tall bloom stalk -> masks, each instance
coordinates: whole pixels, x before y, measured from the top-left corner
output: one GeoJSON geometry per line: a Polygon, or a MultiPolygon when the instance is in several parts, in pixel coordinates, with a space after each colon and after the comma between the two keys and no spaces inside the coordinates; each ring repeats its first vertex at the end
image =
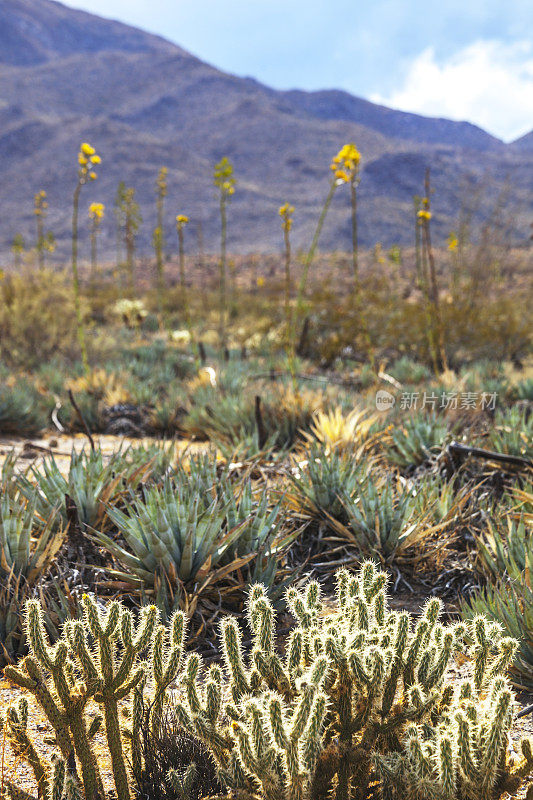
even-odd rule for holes
{"type": "Polygon", "coordinates": [[[167,180],[168,168],[162,167],[159,172],[156,183],[156,207],[157,221],[153,236],[153,241],[156,258],[157,280],[157,297],[158,311],[160,315],[162,314],[163,300],[165,288],[164,263],[164,200],[168,193],[167,180]]]}
{"type": "Polygon", "coordinates": [[[338,185],[343,184],[350,185],[351,220],[352,256],[353,290],[353,309],[366,344],[367,354],[370,360],[372,368],[374,368],[374,356],[367,323],[361,298],[361,286],[359,270],[358,226],[357,213],[357,188],[360,181],[359,168],[361,156],[356,146],[353,142],[343,146],[339,152],[332,161],[330,168],[338,185]]]}
{"type": "Polygon", "coordinates": [[[123,181],[119,183],[115,200],[115,214],[117,221],[117,234],[118,238],[123,237],[126,255],[127,288],[131,299],[135,296],[135,252],[136,236],[142,221],[139,205],[135,199],[135,189],[131,187],[127,187],[123,181]]]}
{"type": "Polygon", "coordinates": [[[93,202],[89,207],[90,232],[91,250],[91,283],[93,290],[95,286],[97,274],[98,264],[97,241],[101,223],[104,217],[105,210],[105,206],[103,203],[93,202]]]}
{"type": "Polygon", "coordinates": [[[78,234],[79,200],[81,192],[83,186],[97,179],[95,168],[101,162],[101,158],[90,144],[82,143],[78,155],[78,176],[73,198],[72,235],[72,263],[73,283],[78,340],[85,372],[89,373],[89,366],[85,338],[85,333],[81,309],[79,275],[78,270],[78,234]]]}
{"type": "Polygon", "coordinates": [[[291,271],[291,250],[290,233],[292,226],[294,210],[295,209],[287,202],[279,208],[279,215],[281,218],[283,234],[284,238],[285,262],[284,302],[287,329],[289,328],[290,318],[291,271]]]}
{"type": "Polygon", "coordinates": [[[183,214],[176,215],[176,227],[178,238],[179,266],[180,278],[180,288],[182,304],[185,310],[187,307],[187,297],[185,273],[184,231],[184,227],[189,223],[189,217],[183,214]]]}
{"type": "Polygon", "coordinates": [[[422,230],[422,268],[426,290],[426,294],[431,321],[430,341],[435,372],[446,371],[448,368],[440,303],[439,291],[434,253],[432,247],[430,222],[432,217],[430,202],[430,176],[429,169],[427,169],[425,179],[425,196],[422,200],[421,207],[417,214],[418,220],[422,230]]]}
{"type": "Polygon", "coordinates": [[[45,260],[45,253],[53,253],[55,249],[56,243],[55,238],[51,230],[45,233],[44,225],[48,207],[47,195],[45,191],[41,189],[34,197],[34,214],[36,219],[37,233],[36,249],[37,255],[38,266],[40,270],[44,270],[45,260]]]}
{"type": "Polygon", "coordinates": [[[37,233],[37,238],[36,245],[38,265],[40,270],[44,269],[45,238],[44,229],[44,221],[46,216],[48,205],[46,192],[41,189],[34,197],[34,214],[36,219],[37,233]]]}
{"type": "Polygon", "coordinates": [[[227,157],[223,157],[214,167],[214,183],[219,191],[219,201],[221,220],[221,246],[219,272],[219,336],[221,349],[226,350],[226,317],[227,295],[227,207],[228,203],[235,191],[235,182],[233,166],[227,157]]]}

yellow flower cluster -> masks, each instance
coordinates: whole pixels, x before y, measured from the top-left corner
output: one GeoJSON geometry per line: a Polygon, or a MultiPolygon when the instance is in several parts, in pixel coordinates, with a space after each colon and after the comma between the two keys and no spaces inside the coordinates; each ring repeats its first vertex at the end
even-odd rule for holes
{"type": "Polygon", "coordinates": [[[459,242],[458,239],[457,235],[453,232],[448,236],[448,249],[450,252],[454,252],[458,247],[459,242]]]}
{"type": "Polygon", "coordinates": [[[104,216],[105,209],[105,205],[102,203],[94,202],[89,205],[89,216],[91,220],[98,221],[102,220],[104,216]]]}
{"type": "Polygon", "coordinates": [[[176,219],[177,227],[181,229],[181,228],[189,222],[189,217],[185,215],[181,214],[180,214],[176,216],[176,219]]]}
{"type": "Polygon", "coordinates": [[[343,146],[337,155],[334,157],[330,166],[330,170],[333,171],[335,179],[341,183],[348,183],[355,179],[361,158],[361,156],[354,143],[350,143],[343,146]]]}
{"type": "Polygon", "coordinates": [[[46,191],[42,190],[34,196],[34,214],[37,216],[44,216],[46,210],[48,206],[48,202],[46,200],[46,191]]]}
{"type": "Polygon", "coordinates": [[[294,212],[294,207],[287,202],[281,206],[278,211],[279,215],[282,219],[282,226],[285,231],[290,231],[292,226],[292,215],[294,212]]]}
{"type": "Polygon", "coordinates": [[[101,159],[99,155],[97,155],[95,150],[89,143],[82,143],[78,155],[78,162],[79,168],[78,173],[78,177],[80,184],[84,184],[89,180],[94,180],[98,177],[93,168],[101,163],[101,159]]]}
{"type": "Polygon", "coordinates": [[[429,201],[427,197],[422,198],[422,209],[417,212],[418,222],[422,225],[426,220],[428,223],[432,216],[432,215],[429,209],[429,201]]]}
{"type": "Polygon", "coordinates": [[[214,184],[220,189],[223,196],[226,197],[233,195],[235,191],[235,179],[233,175],[233,166],[227,157],[223,157],[220,162],[215,165],[214,174],[214,184]]]}

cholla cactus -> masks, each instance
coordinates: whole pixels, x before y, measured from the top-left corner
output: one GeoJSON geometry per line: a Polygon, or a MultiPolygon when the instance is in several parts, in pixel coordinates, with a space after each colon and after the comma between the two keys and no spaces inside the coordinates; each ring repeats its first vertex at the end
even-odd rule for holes
{"type": "Polygon", "coordinates": [[[388,610],[386,602],[386,575],[367,561],[355,577],[343,569],[337,573],[337,609],[324,615],[317,583],[311,582],[304,593],[289,589],[287,601],[297,621],[282,659],[275,650],[274,612],[262,586],[256,584],[250,592],[248,615],[253,638],[250,658],[245,658],[238,624],[231,617],[222,623],[221,636],[229,685],[225,692],[220,667],[211,666],[204,681],[199,657],[190,655],[182,678],[184,698],[176,703],[181,723],[211,748],[227,787],[256,793],[260,787],[264,800],[318,800],[335,794],[336,800],[364,800],[379,787],[382,797],[424,800],[465,798],[491,799],[516,789],[533,765],[529,743],[523,744],[523,758],[514,764],[507,757],[507,737],[513,716],[513,697],[504,674],[514,654],[516,642],[502,635],[500,627],[478,616],[470,625],[460,624],[446,627],[439,622],[440,602],[432,599],[415,625],[407,613],[388,610]],[[447,666],[457,652],[465,654],[472,664],[472,677],[456,686],[446,682],[447,666]]]}
{"type": "MultiPolygon", "coordinates": [[[[53,648],[49,645],[45,634],[41,608],[35,600],[26,604],[25,620],[30,653],[17,668],[6,667],[5,676],[20,687],[33,694],[54,729],[57,745],[64,761],[70,770],[62,790],[68,800],[79,795],[78,778],[74,764],[79,763],[84,800],[99,800],[105,796],[102,779],[92,741],[103,720],[99,715],[89,722],[85,713],[89,702],[94,701],[102,707],[107,741],[111,759],[117,800],[130,800],[129,778],[118,704],[134,689],[146,683],[146,668],[141,658],[145,652],[152,652],[153,675],[149,683],[154,685],[154,700],[160,704],[164,699],[167,686],[175,678],[180,665],[184,625],[183,615],[175,614],[166,646],[166,632],[157,627],[158,613],[153,605],[142,609],[138,625],[134,628],[132,614],[117,603],[111,603],[105,612],[100,611],[94,598],[83,596],[84,616],[82,621],[69,621],[65,624],[62,637],[53,648]]],[[[9,710],[5,729],[15,751],[31,764],[38,783],[40,795],[45,800],[62,800],[58,790],[45,788],[54,786],[55,772],[38,754],[26,731],[27,705],[9,710]]]]}

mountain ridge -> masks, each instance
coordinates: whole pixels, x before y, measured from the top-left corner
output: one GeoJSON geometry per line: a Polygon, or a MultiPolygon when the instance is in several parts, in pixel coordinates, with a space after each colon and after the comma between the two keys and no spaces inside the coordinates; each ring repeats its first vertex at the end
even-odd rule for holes
{"type": "MultiPolygon", "coordinates": [[[[225,154],[234,162],[238,184],[231,211],[230,246],[237,251],[279,248],[280,239],[277,207],[288,198],[296,208],[294,235],[296,247],[307,245],[328,186],[330,159],[345,141],[355,141],[363,156],[360,190],[361,243],[406,243],[412,236],[412,196],[422,192],[425,166],[432,166],[436,236],[443,240],[456,221],[464,193],[476,196],[487,187],[473,218],[481,223],[509,179],[514,184],[513,237],[523,239],[533,216],[533,148],[516,143],[509,146],[472,124],[424,117],[387,108],[337,90],[311,92],[274,90],[254,79],[227,74],[164,39],[122,24],[71,9],[51,0],[3,0],[0,9],[0,157],[6,168],[0,191],[0,202],[9,211],[0,218],[0,250],[5,253],[16,230],[32,236],[31,202],[34,192],[44,187],[50,198],[49,224],[60,237],[60,252],[66,256],[69,231],[68,201],[75,178],[75,156],[80,140],[91,141],[103,158],[98,181],[83,194],[83,203],[98,198],[109,206],[101,244],[108,253],[114,248],[112,201],[119,179],[136,187],[145,218],[140,244],[148,252],[154,223],[154,182],[160,165],[170,168],[166,224],[168,240],[173,236],[173,217],[181,210],[201,223],[207,249],[216,248],[219,228],[217,201],[212,184],[212,165],[225,154]],[[6,29],[19,32],[3,52],[6,29]],[[25,23],[32,12],[37,27],[25,23]]],[[[320,245],[327,249],[349,246],[349,223],[346,200],[339,191],[320,245]]]]}

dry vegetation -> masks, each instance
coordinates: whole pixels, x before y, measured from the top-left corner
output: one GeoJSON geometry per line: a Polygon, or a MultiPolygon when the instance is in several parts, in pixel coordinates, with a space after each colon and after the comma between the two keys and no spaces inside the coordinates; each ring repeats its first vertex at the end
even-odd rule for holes
{"type": "MultiPolygon", "coordinates": [[[[531,796],[532,747],[526,738],[533,687],[533,366],[531,361],[530,254],[498,240],[488,227],[474,243],[462,229],[444,250],[431,247],[430,186],[413,211],[414,250],[359,251],[355,229],[351,253],[321,254],[316,248],[328,201],[309,252],[291,253],[291,207],[280,209],[285,255],[234,258],[225,250],[234,182],[230,163],[222,160],[215,171],[222,221],[221,257],[187,254],[187,216],[177,216],[179,258],[166,260],[162,226],[154,231],[155,263],[145,270],[135,261],[134,232],[139,210],[124,186],[117,205],[126,258],[113,267],[98,264],[95,210],[91,269],[70,274],[50,270],[27,256],[0,278],[0,434],[3,438],[0,513],[0,656],[4,669],[0,798],[104,799],[229,797],[268,800],[465,800],[531,796]]],[[[351,188],[352,221],[356,221],[357,151],[349,145],[334,160],[330,196],[345,184],[351,188]]],[[[96,154],[82,147],[76,192],[81,192],[96,154]]],[[[164,169],[157,180],[157,203],[161,218],[167,192],[164,169]]]]}

